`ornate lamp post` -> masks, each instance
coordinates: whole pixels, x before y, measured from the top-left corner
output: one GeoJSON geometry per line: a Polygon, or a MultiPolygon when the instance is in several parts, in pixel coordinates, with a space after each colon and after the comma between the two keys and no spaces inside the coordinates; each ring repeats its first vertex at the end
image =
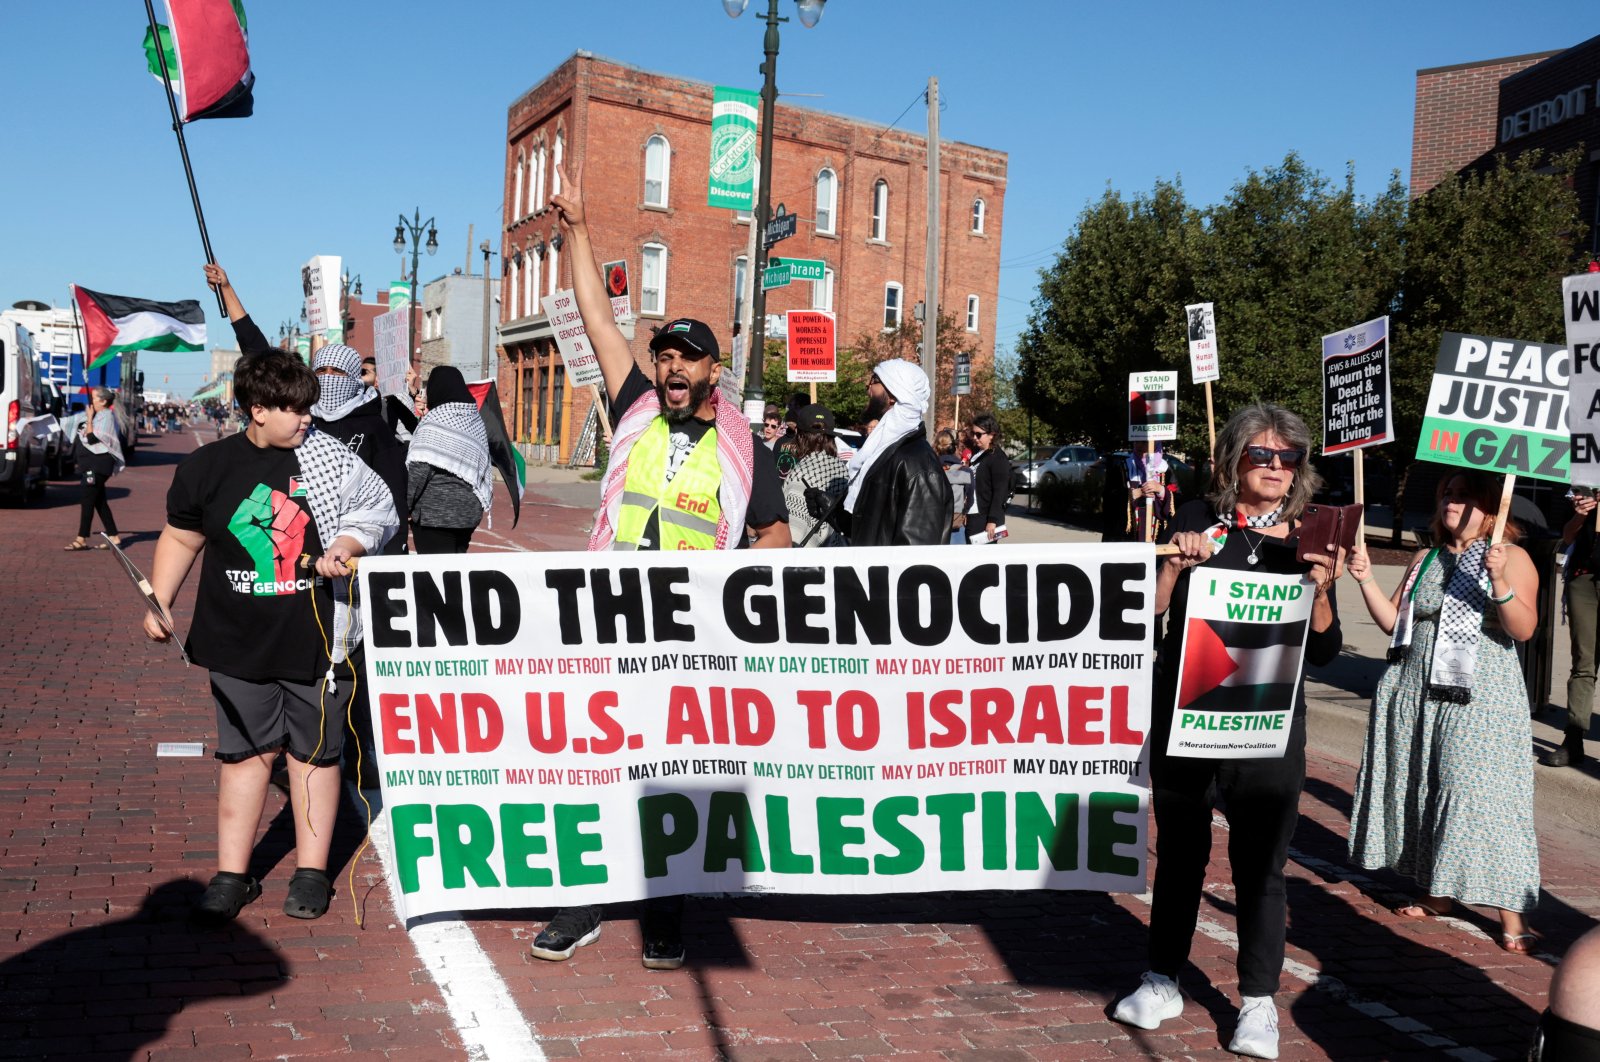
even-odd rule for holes
{"type": "Polygon", "coordinates": [[[434,217],[423,223],[420,218],[420,209],[416,209],[410,222],[399,214],[393,242],[393,247],[397,254],[404,255],[406,248],[406,237],[409,232],[411,253],[410,288],[410,311],[408,315],[408,361],[414,369],[419,368],[416,335],[417,306],[420,299],[420,292],[418,288],[418,262],[424,229],[427,234],[425,249],[430,256],[436,253],[438,245],[434,217]]]}
{"type": "Polygon", "coordinates": [[[346,268],[341,278],[341,329],[347,341],[355,323],[349,311],[350,300],[351,294],[359,298],[362,294],[361,279],[359,275],[352,276],[346,268]]]}

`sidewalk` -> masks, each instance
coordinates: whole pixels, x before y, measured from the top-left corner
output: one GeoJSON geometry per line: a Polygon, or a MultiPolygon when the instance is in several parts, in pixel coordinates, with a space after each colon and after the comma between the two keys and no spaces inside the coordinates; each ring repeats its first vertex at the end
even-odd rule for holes
{"type": "MultiPolygon", "coordinates": [[[[8,1020],[0,1057],[107,1062],[319,1057],[406,1062],[580,1058],[807,1060],[842,1058],[1064,1060],[1130,1057],[1225,1060],[1237,1004],[1235,899],[1225,866],[1226,829],[1217,827],[1181,1017],[1148,1034],[1108,1021],[1105,1009],[1142,971],[1149,897],[1075,892],[976,893],[853,897],[781,896],[691,899],[685,925],[690,962],[675,974],[642,971],[634,905],[620,905],[599,941],[562,965],[536,961],[526,949],[548,911],[497,911],[399,924],[380,860],[361,845],[366,812],[352,797],[344,804],[334,840],[337,896],[324,919],[303,923],[281,913],[293,833],[285,800],[273,790],[256,859],[266,892],[228,929],[199,933],[182,917],[213,868],[216,767],[209,758],[156,758],[157,741],[211,741],[215,725],[203,675],[139,634],[139,611],[107,553],[61,553],[76,527],[76,487],[52,483],[41,507],[0,511],[0,567],[9,621],[0,684],[0,999],[8,1020]]],[[[1514,1059],[1527,1041],[1557,955],[1600,914],[1600,884],[1591,836],[1546,813],[1542,769],[1539,823],[1547,895],[1534,923],[1545,935],[1543,956],[1512,956],[1493,945],[1482,913],[1411,923],[1386,909],[1401,882],[1353,873],[1343,860],[1355,756],[1316,737],[1289,870],[1289,945],[1282,990],[1282,1059],[1514,1059]]],[[[582,549],[597,486],[561,469],[531,481],[516,530],[497,486],[496,525],[475,537],[473,550],[582,549]]],[[[146,439],[135,466],[112,482],[112,503],[135,562],[148,568],[172,469],[193,438],[146,439]]],[[[1314,713],[1361,713],[1364,698],[1345,678],[1316,693],[1314,713]]],[[[1015,541],[1063,541],[1067,531],[1022,517],[1010,524],[1015,541]]],[[[1347,655],[1356,668],[1365,637],[1347,608],[1347,655]]],[[[193,578],[177,609],[180,628],[192,619],[193,578]]]]}

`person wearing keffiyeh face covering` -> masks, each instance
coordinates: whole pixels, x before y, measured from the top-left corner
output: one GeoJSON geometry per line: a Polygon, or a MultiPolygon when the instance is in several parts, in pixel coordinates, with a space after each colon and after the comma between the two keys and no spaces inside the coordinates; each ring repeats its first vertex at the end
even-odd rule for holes
{"type": "Polygon", "coordinates": [[[1210,850],[1214,811],[1219,805],[1230,825],[1228,856],[1238,908],[1238,970],[1241,1010],[1229,1049],[1239,1054],[1276,1059],[1278,1048],[1278,1012],[1274,1002],[1283,966],[1287,914],[1284,870],[1305,774],[1306,708],[1302,679],[1295,687],[1293,715],[1285,754],[1279,759],[1201,759],[1168,754],[1191,582],[1198,564],[1206,571],[1260,571],[1307,576],[1314,601],[1303,655],[1306,666],[1326,665],[1336,657],[1343,643],[1332,586],[1342,567],[1322,549],[1308,552],[1308,564],[1297,560],[1298,521],[1321,479],[1307,461],[1311,437],[1303,421],[1291,411],[1272,405],[1254,404],[1237,411],[1217,435],[1215,493],[1180,507],[1168,529],[1177,553],[1159,562],[1154,611],[1166,614],[1166,632],[1160,646],[1152,704],[1150,781],[1157,839],[1148,948],[1149,965],[1137,988],[1116,1002],[1113,1019],[1148,1030],[1184,1012],[1176,978],[1189,957],[1210,850]]]}
{"type": "MultiPolygon", "coordinates": [[[[382,417],[383,404],[378,392],[363,380],[361,355],[351,347],[337,343],[323,346],[313,356],[313,369],[319,382],[319,398],[311,409],[315,429],[339,440],[364,461],[383,479],[393,495],[402,528],[408,523],[406,452],[382,417]]],[[[391,539],[382,552],[389,555],[406,553],[406,535],[400,534],[391,539]]]]}
{"type": "Polygon", "coordinates": [[[428,411],[419,422],[407,451],[408,494],[412,531],[418,553],[465,553],[480,519],[492,506],[492,477],[487,432],[477,406],[459,370],[447,365],[434,368],[427,381],[428,411]]]}
{"type": "Polygon", "coordinates": [[[1440,483],[1432,529],[1436,548],[1417,552],[1393,595],[1382,594],[1363,545],[1355,550],[1350,566],[1373,620],[1392,637],[1388,667],[1378,683],[1352,809],[1349,849],[1352,860],[1364,868],[1391,868],[1414,879],[1424,895],[1395,913],[1416,920],[1449,913],[1455,901],[1496,907],[1501,923],[1500,945],[1509,952],[1530,953],[1537,941],[1525,922],[1540,894],[1529,704],[1515,645],[1536,631],[1538,574],[1526,552],[1514,544],[1515,525],[1504,528],[1504,541],[1491,546],[1501,490],[1497,478],[1470,469],[1450,475],[1440,483]]]}

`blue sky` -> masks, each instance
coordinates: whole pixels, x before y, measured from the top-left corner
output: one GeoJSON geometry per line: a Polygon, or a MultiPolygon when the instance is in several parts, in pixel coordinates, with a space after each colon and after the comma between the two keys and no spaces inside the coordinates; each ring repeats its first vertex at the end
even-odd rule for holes
{"type": "MultiPolygon", "coordinates": [[[[818,28],[784,27],[778,85],[798,103],[882,123],[894,121],[937,75],[943,96],[942,135],[1010,152],[997,335],[1006,349],[1025,322],[1039,267],[1049,263],[1083,206],[1106,190],[1147,191],[1158,178],[1180,178],[1192,202],[1213,203],[1248,171],[1273,164],[1291,150],[1336,179],[1353,162],[1359,191],[1370,196],[1409,164],[1416,69],[1570,47],[1594,32],[1570,7],[1439,0],[1355,0],[1336,6],[1254,2],[1213,5],[1080,3],[1075,0],[831,0],[818,28]]],[[[268,334],[299,311],[298,266],[314,253],[341,254],[369,294],[401,270],[391,246],[396,215],[418,207],[437,218],[441,252],[422,264],[423,281],[465,263],[469,233],[498,245],[506,106],[577,49],[707,82],[758,88],[763,26],[753,11],[729,20],[718,0],[608,0],[604,3],[486,0],[463,4],[247,0],[257,86],[254,118],[193,124],[187,130],[214,250],[268,334]]],[[[29,297],[64,304],[69,284],[160,299],[201,298],[216,343],[232,342],[200,277],[203,260],[161,89],[143,68],[143,5],[9,0],[0,19],[8,42],[0,66],[8,160],[0,169],[6,247],[0,257],[0,305],[29,297]]],[[[209,366],[201,355],[144,356],[148,384],[192,390],[209,366]]],[[[919,105],[906,113],[900,127],[922,132],[926,116],[919,105]]]]}

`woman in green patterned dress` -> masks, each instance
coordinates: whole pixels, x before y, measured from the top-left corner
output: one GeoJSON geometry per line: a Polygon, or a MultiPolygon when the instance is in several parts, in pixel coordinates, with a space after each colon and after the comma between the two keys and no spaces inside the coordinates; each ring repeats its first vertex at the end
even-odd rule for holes
{"type": "MultiPolygon", "coordinates": [[[[1409,919],[1445,915],[1455,901],[1498,908],[1503,949],[1530,952],[1536,939],[1524,919],[1539,897],[1538,853],[1533,818],[1533,778],[1529,706],[1514,643],[1530,639],[1536,627],[1537,574],[1526,552],[1507,541],[1491,545],[1500,490],[1497,478],[1471,471],[1450,475],[1440,485],[1432,528],[1437,547],[1416,553],[1399,588],[1386,597],[1375,583],[1364,544],[1355,550],[1348,567],[1375,622],[1392,637],[1388,667],[1375,691],[1368,734],[1354,799],[1349,846],[1351,859],[1367,869],[1390,868],[1415,880],[1424,895],[1396,912],[1409,919]]],[[[1503,539],[1515,538],[1515,527],[1508,524],[1503,539]]]]}

